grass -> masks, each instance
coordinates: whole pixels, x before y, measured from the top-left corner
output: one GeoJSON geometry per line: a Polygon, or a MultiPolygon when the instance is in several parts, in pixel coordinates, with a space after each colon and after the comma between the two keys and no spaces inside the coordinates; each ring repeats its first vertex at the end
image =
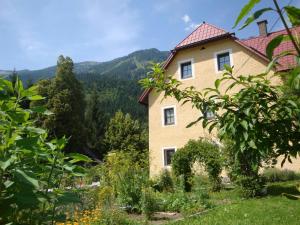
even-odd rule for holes
{"type": "Polygon", "coordinates": [[[192,225],[198,225],[202,224],[209,225],[263,225],[298,225],[300,220],[300,200],[291,200],[281,196],[281,193],[296,194],[300,195],[300,193],[296,190],[295,185],[298,182],[292,181],[294,182],[289,182],[273,183],[268,186],[268,196],[260,198],[250,199],[245,200],[239,198],[237,192],[234,190],[226,190],[212,195],[212,199],[218,206],[205,214],[193,217],[190,217],[178,222],[168,223],[171,225],[183,225],[187,224],[192,225]]]}

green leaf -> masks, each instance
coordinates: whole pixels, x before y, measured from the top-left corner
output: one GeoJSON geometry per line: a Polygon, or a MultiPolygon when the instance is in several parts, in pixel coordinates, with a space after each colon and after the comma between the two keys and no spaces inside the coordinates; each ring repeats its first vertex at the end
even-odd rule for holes
{"type": "Polygon", "coordinates": [[[242,121],[241,122],[242,127],[246,130],[248,130],[248,125],[247,121],[244,120],[242,121]]]}
{"type": "Polygon", "coordinates": [[[278,36],[272,39],[268,44],[266,48],[266,52],[267,56],[271,61],[272,59],[274,50],[280,45],[282,41],[286,41],[290,40],[289,36],[285,35],[278,35],[278,36]]]}
{"type": "Polygon", "coordinates": [[[285,6],[284,8],[287,13],[288,17],[290,21],[293,26],[297,26],[300,25],[300,9],[293,6],[285,6]]]}
{"type": "Polygon", "coordinates": [[[14,160],[11,158],[10,158],[5,161],[0,160],[0,168],[4,171],[9,167],[14,160]]]}
{"type": "Polygon", "coordinates": [[[44,130],[45,129],[34,127],[26,127],[26,131],[27,130],[30,132],[38,134],[43,134],[47,132],[44,130]]]}
{"type": "Polygon", "coordinates": [[[34,101],[45,99],[45,98],[40,95],[35,95],[27,97],[29,100],[34,101]]]}
{"type": "Polygon", "coordinates": [[[73,159],[69,162],[73,163],[80,162],[92,162],[92,161],[88,156],[77,153],[72,153],[68,155],[73,159]]]}
{"type": "Polygon", "coordinates": [[[250,24],[255,20],[259,18],[262,14],[268,11],[274,10],[271,8],[264,8],[262,9],[261,9],[257,11],[249,17],[247,19],[243,25],[239,30],[241,30],[250,24]]]}
{"type": "Polygon", "coordinates": [[[39,184],[37,179],[36,179],[32,176],[31,176],[27,173],[26,173],[23,171],[19,169],[16,169],[15,174],[19,181],[22,182],[26,183],[31,185],[37,189],[39,188],[39,184]]]}
{"type": "Polygon", "coordinates": [[[69,191],[71,192],[66,192],[60,195],[59,196],[57,200],[59,201],[55,204],[59,205],[57,206],[61,205],[65,205],[73,203],[81,203],[81,201],[77,194],[73,192],[69,191]]]}
{"type": "Polygon", "coordinates": [[[243,8],[240,13],[237,19],[236,20],[233,28],[235,28],[244,17],[252,10],[254,6],[260,2],[260,0],[250,0],[243,8]]]}
{"type": "Polygon", "coordinates": [[[218,89],[220,85],[221,81],[220,79],[216,79],[215,82],[215,88],[218,89]]]}
{"type": "Polygon", "coordinates": [[[249,146],[254,149],[257,149],[257,147],[253,140],[252,139],[249,143],[249,146]]]}

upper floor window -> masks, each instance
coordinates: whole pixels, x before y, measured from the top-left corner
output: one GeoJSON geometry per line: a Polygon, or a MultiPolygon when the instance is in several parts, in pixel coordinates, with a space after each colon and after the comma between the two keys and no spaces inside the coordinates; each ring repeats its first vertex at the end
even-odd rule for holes
{"type": "Polygon", "coordinates": [[[224,65],[226,64],[226,65],[230,66],[230,59],[229,52],[225,52],[227,53],[218,54],[217,56],[218,64],[218,70],[221,71],[225,69],[224,65]]]}
{"type": "Polygon", "coordinates": [[[194,71],[193,70],[193,59],[188,59],[190,60],[187,60],[179,62],[180,78],[180,79],[184,80],[185,79],[193,78],[194,74],[193,76],[194,71]]]}
{"type": "Polygon", "coordinates": [[[164,114],[164,125],[174,125],[175,123],[175,111],[174,107],[167,107],[169,108],[164,108],[163,112],[164,114]]]}
{"type": "Polygon", "coordinates": [[[223,71],[225,69],[225,65],[232,66],[231,49],[230,49],[220,52],[215,53],[216,67],[217,72],[219,71],[223,71]]]}
{"type": "Polygon", "coordinates": [[[165,152],[163,152],[164,156],[164,166],[169,166],[171,165],[172,157],[175,152],[175,148],[167,148],[162,150],[165,152]]]}

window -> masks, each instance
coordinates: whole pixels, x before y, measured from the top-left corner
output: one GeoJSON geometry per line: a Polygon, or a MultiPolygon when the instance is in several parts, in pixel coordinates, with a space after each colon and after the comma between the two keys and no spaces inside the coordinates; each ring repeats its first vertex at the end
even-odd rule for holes
{"type": "Polygon", "coordinates": [[[209,119],[213,119],[215,116],[214,112],[207,107],[205,107],[204,111],[205,109],[204,113],[204,117],[209,120],[209,119]]]}
{"type": "Polygon", "coordinates": [[[170,107],[168,108],[164,108],[163,113],[164,111],[164,125],[174,125],[175,123],[175,112],[174,107],[170,107]]]}
{"type": "Polygon", "coordinates": [[[217,54],[217,61],[218,71],[221,71],[225,69],[224,64],[225,66],[225,64],[230,66],[231,65],[230,58],[230,53],[228,52],[224,52],[226,53],[217,54]]]}
{"type": "Polygon", "coordinates": [[[190,61],[186,62],[180,64],[181,74],[181,79],[185,79],[193,77],[192,76],[192,62],[190,61]]]}
{"type": "Polygon", "coordinates": [[[172,157],[175,152],[175,148],[167,148],[163,150],[164,158],[164,166],[168,166],[171,165],[171,161],[172,157]]]}

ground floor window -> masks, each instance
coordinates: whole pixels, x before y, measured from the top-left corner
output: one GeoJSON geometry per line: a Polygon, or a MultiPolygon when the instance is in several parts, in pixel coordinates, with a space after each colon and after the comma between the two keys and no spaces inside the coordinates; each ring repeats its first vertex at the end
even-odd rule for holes
{"type": "Polygon", "coordinates": [[[175,152],[175,148],[167,148],[163,149],[164,153],[163,151],[164,157],[164,166],[169,166],[171,165],[171,161],[172,157],[175,152]]]}

